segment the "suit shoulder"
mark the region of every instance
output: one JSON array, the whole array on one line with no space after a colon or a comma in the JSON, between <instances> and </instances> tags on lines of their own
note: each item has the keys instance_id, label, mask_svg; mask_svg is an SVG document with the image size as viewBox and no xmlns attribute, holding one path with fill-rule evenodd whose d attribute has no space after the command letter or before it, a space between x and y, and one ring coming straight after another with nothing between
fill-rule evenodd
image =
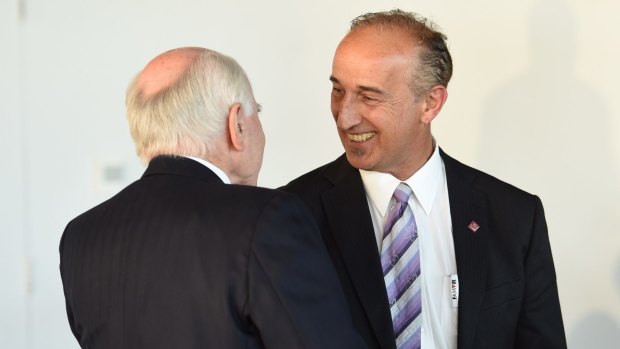
<instances>
[{"instance_id":1,"label":"suit shoulder","mask_svg":"<svg viewBox=\"0 0 620 349\"><path fill-rule=\"evenodd\" d=\"M232 184L227 186L226 190L230 190L231 193L240 197L247 197L255 200L268 202L269 201L273 201L274 199L281 200L295 200L296 198L292 195L282 190L255 186L239 185Z\"/></svg>"},{"instance_id":2,"label":"suit shoulder","mask_svg":"<svg viewBox=\"0 0 620 349\"><path fill-rule=\"evenodd\" d=\"M321 192L326 189L333 186L333 179L339 175L348 171L351 167L346 160L345 154L335 160L319 167L304 174L280 188L288 192L303 196L310 195L313 193Z\"/></svg>"},{"instance_id":3,"label":"suit shoulder","mask_svg":"<svg viewBox=\"0 0 620 349\"><path fill-rule=\"evenodd\" d=\"M135 186L138 181L134 181L126 187L120 191L109 198L82 212L69 221L65 229L66 232L70 226L72 227L79 226L83 223L87 223L86 224L96 217L104 215L108 210L110 206L114 206L116 201L118 201L120 197L122 197L124 193L131 190Z\"/></svg>"},{"instance_id":4,"label":"suit shoulder","mask_svg":"<svg viewBox=\"0 0 620 349\"><path fill-rule=\"evenodd\" d=\"M514 185L504 181L494 176L482 171L478 170L479 174L479 178L475 186L485 191L488 195L493 193L497 194L501 194L505 196L509 196L517 200L521 200L530 201L534 199L535 195L528 192Z\"/></svg>"},{"instance_id":5,"label":"suit shoulder","mask_svg":"<svg viewBox=\"0 0 620 349\"><path fill-rule=\"evenodd\" d=\"M259 207L260 215L264 214L265 211L273 210L284 214L292 210L297 210L304 206L301 200L295 195L281 189L273 189L260 187L237 185L229 185L232 195L236 196L240 201L253 202L250 206Z\"/></svg>"},{"instance_id":6,"label":"suit shoulder","mask_svg":"<svg viewBox=\"0 0 620 349\"><path fill-rule=\"evenodd\" d=\"M487 197L493 201L497 200L510 202L514 204L522 203L526 204L530 204L537 200L537 196L528 192L490 174L462 163L454 159L443 157L447 172L452 172L467 182L471 182L474 188L486 194Z\"/></svg>"},{"instance_id":7,"label":"suit shoulder","mask_svg":"<svg viewBox=\"0 0 620 349\"><path fill-rule=\"evenodd\" d=\"M325 176L325 171L334 163L333 162L323 165L300 176L294 179L282 188L295 188L301 186L305 186L311 183L318 181L324 180Z\"/></svg>"}]
</instances>

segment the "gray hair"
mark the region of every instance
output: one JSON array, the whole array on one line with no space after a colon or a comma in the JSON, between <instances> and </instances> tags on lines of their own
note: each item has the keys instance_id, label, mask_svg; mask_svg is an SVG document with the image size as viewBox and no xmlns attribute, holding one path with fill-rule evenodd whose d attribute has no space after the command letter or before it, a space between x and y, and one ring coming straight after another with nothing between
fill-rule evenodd
<instances>
[{"instance_id":1,"label":"gray hair","mask_svg":"<svg viewBox=\"0 0 620 349\"><path fill-rule=\"evenodd\" d=\"M447 87L451 77L453 68L452 61L446 42L447 38L434 23L414 13L396 9L391 11L368 13L357 17L351 23L351 32L364 28L372 27L382 31L396 28L408 33L413 44L419 48L414 64L410 69L411 79L410 84L415 96L422 96L426 94L436 85Z\"/></svg>"},{"instance_id":2,"label":"gray hair","mask_svg":"<svg viewBox=\"0 0 620 349\"><path fill-rule=\"evenodd\" d=\"M201 49L201 53L174 83L151 96L145 96L144 90L137 85L139 74L128 87L126 98L127 116L132 137L135 143L138 156L146 163L158 155L180 155L204 157L219 151L218 146L225 133L229 108L236 103L240 103L245 115L252 115L256 109L250 83L242 67L232 58L211 50Z\"/></svg>"}]
</instances>

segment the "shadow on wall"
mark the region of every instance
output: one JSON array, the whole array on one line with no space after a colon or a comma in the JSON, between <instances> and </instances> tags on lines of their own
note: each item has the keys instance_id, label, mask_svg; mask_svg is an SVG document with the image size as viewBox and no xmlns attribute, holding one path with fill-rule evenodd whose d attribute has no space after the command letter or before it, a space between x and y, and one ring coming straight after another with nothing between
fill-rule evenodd
<instances>
[{"instance_id":1,"label":"shadow on wall","mask_svg":"<svg viewBox=\"0 0 620 349\"><path fill-rule=\"evenodd\" d=\"M500 178L541 196L544 204L552 241L564 318L572 318L574 323L565 323L570 348L610 348L620 342L620 332L614 318L620 316L620 309L609 308L608 313L590 312L604 299L609 299L610 292L620 298L612 277L619 238L615 229L620 223L614 208L620 193L610 130L610 113L602 96L576 76L574 67L576 22L570 9L563 0L551 0L538 3L532 10L530 20L531 66L519 76L498 89L488 100L482 121L479 155L479 165Z\"/></svg>"},{"instance_id":2,"label":"shadow on wall","mask_svg":"<svg viewBox=\"0 0 620 349\"><path fill-rule=\"evenodd\" d=\"M576 325L569 338L570 348L575 349L616 349L620 340L620 329L615 320L605 313L595 312L580 320Z\"/></svg>"},{"instance_id":3,"label":"shadow on wall","mask_svg":"<svg viewBox=\"0 0 620 349\"><path fill-rule=\"evenodd\" d=\"M569 339L573 349L613 349L618 348L618 343L620 343L620 327L613 318L603 312L593 312L579 321L574 327ZM615 275L616 289L620 290L620 256L618 256L617 263L615 270ZM610 297L620 297L620 291L610 295Z\"/></svg>"}]
</instances>

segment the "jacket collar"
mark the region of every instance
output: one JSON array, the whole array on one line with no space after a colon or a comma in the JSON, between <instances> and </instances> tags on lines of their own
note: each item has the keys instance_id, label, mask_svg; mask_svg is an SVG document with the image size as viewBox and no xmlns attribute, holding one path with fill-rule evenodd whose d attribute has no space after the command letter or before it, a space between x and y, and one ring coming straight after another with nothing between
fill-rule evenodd
<instances>
[{"instance_id":1,"label":"jacket collar","mask_svg":"<svg viewBox=\"0 0 620 349\"><path fill-rule=\"evenodd\" d=\"M150 161L147 168L143 174L142 178L159 175L174 175L191 177L197 179L207 182L223 183L221 179L212 171L202 164L194 160L185 157L167 156L157 156Z\"/></svg>"},{"instance_id":2,"label":"jacket collar","mask_svg":"<svg viewBox=\"0 0 620 349\"><path fill-rule=\"evenodd\" d=\"M325 176L334 186L322 194L323 203L329 224L338 248L362 306L381 348L395 348L395 342L386 290L384 285L379 254L377 249L373 225L363 185L359 171L351 166L343 155L326 169Z\"/></svg>"}]
</instances>

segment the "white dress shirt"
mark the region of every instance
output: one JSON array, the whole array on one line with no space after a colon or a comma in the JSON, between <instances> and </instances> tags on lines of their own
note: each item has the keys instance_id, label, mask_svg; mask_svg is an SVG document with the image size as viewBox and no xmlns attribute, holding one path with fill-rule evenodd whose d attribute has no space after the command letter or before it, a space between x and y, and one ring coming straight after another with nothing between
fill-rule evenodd
<instances>
[{"instance_id":1,"label":"white dress shirt","mask_svg":"<svg viewBox=\"0 0 620 349\"><path fill-rule=\"evenodd\" d=\"M213 164L203 159L195 157L189 156L183 156L183 157L191 159L198 162L202 164L208 168L212 171L226 184L231 184L231 182L227 174L222 170Z\"/></svg>"},{"instance_id":2,"label":"white dress shirt","mask_svg":"<svg viewBox=\"0 0 620 349\"><path fill-rule=\"evenodd\" d=\"M456 349L457 339L458 290L454 301L451 288L451 279L457 280L457 274L445 167L436 146L433 154L426 164L411 177L404 181L414 191L408 203L412 209L417 224L420 251L422 300L422 313L421 347L425 349ZM378 250L381 251L383 231L387 217L388 206L395 189L401 181L389 174L378 172L360 170L373 223Z\"/></svg>"}]
</instances>

